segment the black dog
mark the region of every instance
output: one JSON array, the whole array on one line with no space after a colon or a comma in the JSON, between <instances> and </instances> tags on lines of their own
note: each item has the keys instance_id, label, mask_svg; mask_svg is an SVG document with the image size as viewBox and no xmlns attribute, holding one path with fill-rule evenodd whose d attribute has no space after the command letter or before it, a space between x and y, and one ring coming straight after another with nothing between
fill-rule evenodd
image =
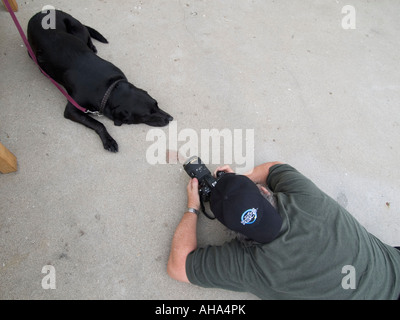
<instances>
[{"instance_id":1,"label":"black dog","mask_svg":"<svg viewBox=\"0 0 400 320\"><path fill-rule=\"evenodd\" d=\"M55 10L55 16L56 20L55 29L43 29L42 20L46 17L45 13L39 12L31 18L28 24L28 38L40 66L44 71L56 81L64 86L70 96L81 106L91 111L97 111L114 121L115 125L144 123L153 126L159 127L167 125L173 118L159 108L157 102L145 91L136 87L127 81L122 71L111 63L102 59L96 55L97 51L90 38L93 38L103 43L108 43L106 39L97 31L82 24L71 16L61 11ZM82 124L94 130L100 137L105 149L114 152L118 152L118 144L109 134L104 125L87 114L79 110L68 101L64 114L65 118Z\"/></svg>"}]
</instances>

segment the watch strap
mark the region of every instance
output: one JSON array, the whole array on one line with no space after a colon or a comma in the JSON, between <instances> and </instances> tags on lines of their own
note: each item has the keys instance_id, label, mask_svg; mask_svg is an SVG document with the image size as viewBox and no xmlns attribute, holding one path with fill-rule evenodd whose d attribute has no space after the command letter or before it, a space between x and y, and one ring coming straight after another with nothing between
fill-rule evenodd
<instances>
[{"instance_id":1,"label":"watch strap","mask_svg":"<svg viewBox=\"0 0 400 320\"><path fill-rule=\"evenodd\" d=\"M189 212L193 213L197 215L199 215L199 211L193 208L188 208L187 212Z\"/></svg>"}]
</instances>

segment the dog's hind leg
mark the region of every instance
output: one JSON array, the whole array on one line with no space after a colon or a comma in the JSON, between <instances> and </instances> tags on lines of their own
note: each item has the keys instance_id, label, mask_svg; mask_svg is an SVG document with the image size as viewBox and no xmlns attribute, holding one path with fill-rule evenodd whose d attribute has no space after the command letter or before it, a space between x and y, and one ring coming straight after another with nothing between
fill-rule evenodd
<instances>
[{"instance_id":1,"label":"dog's hind leg","mask_svg":"<svg viewBox=\"0 0 400 320\"><path fill-rule=\"evenodd\" d=\"M67 18L66 17L63 21L65 25L66 31L68 33L75 36L81 40L95 53L97 53L97 50L92 41L91 38L92 37L104 43L108 43L107 41L100 33L93 29L89 27L87 27L82 24L77 20L71 17Z\"/></svg>"},{"instance_id":2,"label":"dog's hind leg","mask_svg":"<svg viewBox=\"0 0 400 320\"><path fill-rule=\"evenodd\" d=\"M64 117L75 122L82 124L87 127L95 131L99 136L102 142L105 149L111 152L118 152L118 145L116 141L110 136L106 129L104 125L90 116L77 109L69 102L68 102L64 113Z\"/></svg>"},{"instance_id":3,"label":"dog's hind leg","mask_svg":"<svg viewBox=\"0 0 400 320\"><path fill-rule=\"evenodd\" d=\"M99 32L92 28L87 26L85 26L90 36L88 37L87 44L90 49L95 53L97 53L97 50L92 41L91 38L95 39L103 43L108 43L108 42Z\"/></svg>"}]
</instances>

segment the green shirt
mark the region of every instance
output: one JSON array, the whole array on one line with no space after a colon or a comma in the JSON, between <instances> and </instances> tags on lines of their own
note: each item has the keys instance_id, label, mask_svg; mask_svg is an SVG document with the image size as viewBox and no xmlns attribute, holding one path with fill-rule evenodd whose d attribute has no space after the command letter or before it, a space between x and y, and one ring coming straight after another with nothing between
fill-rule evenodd
<instances>
[{"instance_id":1,"label":"green shirt","mask_svg":"<svg viewBox=\"0 0 400 320\"><path fill-rule=\"evenodd\" d=\"M284 220L279 236L269 244L258 244L248 247L241 244L237 239L220 246L211 246L197 249L188 255L186 262L186 273L190 282L203 287L220 288L236 291L250 292L262 299L398 299L400 292L400 251L382 242L364 229L357 220L335 201L323 192L295 169L288 165L276 165L271 168L266 184L274 193L277 199L278 211Z\"/></svg>"}]
</instances>

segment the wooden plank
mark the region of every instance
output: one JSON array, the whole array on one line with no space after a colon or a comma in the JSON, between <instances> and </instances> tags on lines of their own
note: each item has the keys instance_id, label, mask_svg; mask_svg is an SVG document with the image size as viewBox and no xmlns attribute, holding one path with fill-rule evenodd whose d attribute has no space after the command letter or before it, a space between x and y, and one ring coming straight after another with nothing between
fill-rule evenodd
<instances>
[{"instance_id":1,"label":"wooden plank","mask_svg":"<svg viewBox=\"0 0 400 320\"><path fill-rule=\"evenodd\" d=\"M14 12L18 11L18 5L16 1L17 0L8 0L9 3L11 7ZM4 4L4 0L3 0L3 4ZM7 7L6 10L8 11Z\"/></svg>"},{"instance_id":2,"label":"wooden plank","mask_svg":"<svg viewBox=\"0 0 400 320\"><path fill-rule=\"evenodd\" d=\"M9 173L17 171L17 160L15 156L2 144L0 142L0 172L6 174L4 173Z\"/></svg>"}]
</instances>

